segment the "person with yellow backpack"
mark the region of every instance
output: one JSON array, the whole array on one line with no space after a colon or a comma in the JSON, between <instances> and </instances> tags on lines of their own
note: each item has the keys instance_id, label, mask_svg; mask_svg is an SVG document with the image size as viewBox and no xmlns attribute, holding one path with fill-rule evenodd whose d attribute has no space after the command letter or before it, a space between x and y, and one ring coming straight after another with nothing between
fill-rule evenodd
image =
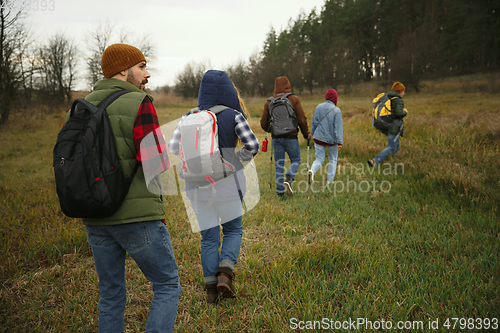
<instances>
[{"instance_id":1,"label":"person with yellow backpack","mask_svg":"<svg viewBox=\"0 0 500 333\"><path fill-rule=\"evenodd\" d=\"M374 111L373 126L388 137L388 147L387 147L375 157L367 161L368 164L371 168L378 164L392 153L398 153L400 144L399 138L403 132L403 119L408 113L407 109L404 107L404 103L402 98L405 94L405 86L399 82L395 82L392 87L391 91L386 94L380 94L374 100Z\"/></svg>"}]
</instances>

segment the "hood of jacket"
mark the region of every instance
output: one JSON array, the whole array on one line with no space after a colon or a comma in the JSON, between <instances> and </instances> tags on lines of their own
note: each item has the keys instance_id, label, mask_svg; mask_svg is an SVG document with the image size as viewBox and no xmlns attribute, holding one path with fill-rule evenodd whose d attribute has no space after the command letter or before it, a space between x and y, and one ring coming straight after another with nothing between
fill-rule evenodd
<instances>
[{"instance_id":1,"label":"hood of jacket","mask_svg":"<svg viewBox=\"0 0 500 333\"><path fill-rule=\"evenodd\" d=\"M200 85L198 99L198 106L200 110L205 110L216 105L224 105L238 111L244 115L239 102L238 94L231 80L225 72L218 70L209 70L204 75Z\"/></svg>"},{"instance_id":2,"label":"hood of jacket","mask_svg":"<svg viewBox=\"0 0 500 333\"><path fill-rule=\"evenodd\" d=\"M291 93L292 91L290 82L286 76L280 76L282 77L277 77L275 80L274 92L274 96L277 97L285 93Z\"/></svg>"}]
</instances>

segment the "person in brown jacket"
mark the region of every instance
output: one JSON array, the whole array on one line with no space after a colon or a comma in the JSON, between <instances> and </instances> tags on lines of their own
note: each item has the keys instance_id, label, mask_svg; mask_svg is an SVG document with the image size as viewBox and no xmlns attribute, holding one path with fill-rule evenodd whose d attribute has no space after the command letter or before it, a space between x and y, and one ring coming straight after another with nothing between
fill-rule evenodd
<instances>
[{"instance_id":1,"label":"person in brown jacket","mask_svg":"<svg viewBox=\"0 0 500 333\"><path fill-rule=\"evenodd\" d=\"M285 96L290 102L293 108L297 120L298 126L287 133L279 135L272 134L272 146L274 153L276 172L276 189L278 196L282 197L286 191L288 196L293 196L292 183L299 168L301 158L298 140L299 128L305 140L311 140L311 134L309 133L307 120L299 98L295 95L291 94L292 92L291 84L286 76L276 77L273 97L278 97ZM264 106L261 122L262 129L267 132L271 132L270 124L271 120L269 107L271 103L269 99ZM285 153L288 154L291 163L290 168L284 178Z\"/></svg>"}]
</instances>

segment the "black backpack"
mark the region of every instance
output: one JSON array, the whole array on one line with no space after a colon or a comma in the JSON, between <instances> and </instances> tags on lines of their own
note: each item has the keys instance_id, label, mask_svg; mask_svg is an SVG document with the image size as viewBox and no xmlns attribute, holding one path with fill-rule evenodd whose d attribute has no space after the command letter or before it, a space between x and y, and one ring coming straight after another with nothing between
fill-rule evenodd
<instances>
[{"instance_id":1,"label":"black backpack","mask_svg":"<svg viewBox=\"0 0 500 333\"><path fill-rule=\"evenodd\" d=\"M82 98L76 99L72 105L69 119L59 133L53 152L53 163L57 193L59 198L61 209L66 216L77 218L101 218L110 216L118 210L126 196L130 185L139 166L138 162L129 179L125 177L117 155L114 137L106 108L120 96L131 91L119 90L111 94L96 106Z\"/></svg>"},{"instance_id":2,"label":"black backpack","mask_svg":"<svg viewBox=\"0 0 500 333\"><path fill-rule=\"evenodd\" d=\"M278 136L285 135L296 130L298 126L298 121L294 110L291 103L287 97L292 93L287 93L279 97L275 97L273 96L267 99L270 101L269 107L270 123L269 130L273 136Z\"/></svg>"}]
</instances>

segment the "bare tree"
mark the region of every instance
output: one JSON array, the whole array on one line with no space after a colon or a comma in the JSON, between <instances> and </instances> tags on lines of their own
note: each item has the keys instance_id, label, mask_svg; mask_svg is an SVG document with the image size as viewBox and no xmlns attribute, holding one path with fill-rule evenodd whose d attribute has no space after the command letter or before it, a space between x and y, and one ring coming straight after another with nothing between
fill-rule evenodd
<instances>
[{"instance_id":1,"label":"bare tree","mask_svg":"<svg viewBox=\"0 0 500 333\"><path fill-rule=\"evenodd\" d=\"M100 23L92 30L87 33L86 44L89 51L89 55L86 59L88 71L87 79L91 88L96 82L104 78L101 67L101 58L104 51L110 43L112 37L113 27L107 22L105 23Z\"/></svg>"},{"instance_id":2,"label":"bare tree","mask_svg":"<svg viewBox=\"0 0 500 333\"><path fill-rule=\"evenodd\" d=\"M136 36L133 32L131 32L129 27L124 26L119 29L118 34L118 38L117 43L124 43L132 45L136 47L141 50L144 55L147 59L155 57L156 49L154 45L151 40L150 34L144 34L140 36Z\"/></svg>"},{"instance_id":3,"label":"bare tree","mask_svg":"<svg viewBox=\"0 0 500 333\"><path fill-rule=\"evenodd\" d=\"M36 56L37 50L31 46L25 55L22 64L24 74L24 78L22 82L22 88L26 103L29 104L32 100L36 82L35 83L36 78L36 74L39 70L39 63L37 55Z\"/></svg>"},{"instance_id":4,"label":"bare tree","mask_svg":"<svg viewBox=\"0 0 500 333\"><path fill-rule=\"evenodd\" d=\"M71 93L74 84L77 50L73 42L69 40L62 34L57 34L49 40L48 44L39 48L39 52L40 70L42 78L42 90L53 96L56 101L62 102L66 98L69 103L71 100Z\"/></svg>"},{"instance_id":5,"label":"bare tree","mask_svg":"<svg viewBox=\"0 0 500 333\"><path fill-rule=\"evenodd\" d=\"M12 103L25 78L25 73L23 69L23 57L27 48L28 33L23 23L24 16L23 11L23 7L19 8L14 8L11 1L4 0L0 0L0 125L7 122L11 111Z\"/></svg>"},{"instance_id":6,"label":"bare tree","mask_svg":"<svg viewBox=\"0 0 500 333\"><path fill-rule=\"evenodd\" d=\"M87 60L88 75L87 78L90 87L93 87L96 82L104 78L102 73L101 64L101 58L104 51L108 46L114 43L124 43L133 45L142 51L149 63L155 56L155 47L148 34L138 37L126 27L117 28L108 22L100 23L93 29L88 32L86 38L86 45L89 50L89 55L86 60Z\"/></svg>"},{"instance_id":7,"label":"bare tree","mask_svg":"<svg viewBox=\"0 0 500 333\"><path fill-rule=\"evenodd\" d=\"M264 86L261 80L262 73L263 69L262 62L262 55L257 52L250 56L249 61L247 68L248 75L249 81L247 85L248 89L247 93L253 96L256 94L264 95L266 91L265 92Z\"/></svg>"},{"instance_id":8,"label":"bare tree","mask_svg":"<svg viewBox=\"0 0 500 333\"><path fill-rule=\"evenodd\" d=\"M243 60L239 60L236 64L232 66L228 66L225 70L231 80L238 89L243 93L248 94L250 89L249 84L249 74L248 69L246 64Z\"/></svg>"},{"instance_id":9,"label":"bare tree","mask_svg":"<svg viewBox=\"0 0 500 333\"><path fill-rule=\"evenodd\" d=\"M192 63L188 63L184 68L184 70L176 76L176 82L174 91L178 94L186 98L198 96L199 89L203 76L208 68L211 68L210 63L206 64L202 63L198 64Z\"/></svg>"}]
</instances>

